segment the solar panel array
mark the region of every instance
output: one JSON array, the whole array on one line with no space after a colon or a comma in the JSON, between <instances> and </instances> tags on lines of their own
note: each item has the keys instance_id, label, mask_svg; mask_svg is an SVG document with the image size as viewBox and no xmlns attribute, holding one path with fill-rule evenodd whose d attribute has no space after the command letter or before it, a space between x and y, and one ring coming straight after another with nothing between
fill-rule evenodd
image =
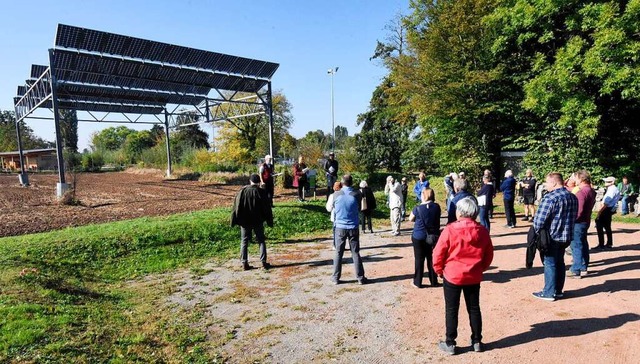
<instances>
[{"instance_id":1,"label":"solar panel array","mask_svg":"<svg viewBox=\"0 0 640 364\"><path fill-rule=\"evenodd\" d=\"M265 87L279 66L275 63L223 54L94 30L59 24L57 30L51 69L57 81L57 93L60 107L80 110L99 111L113 111L131 113L161 113L167 104L186 104L195 105L201 103L213 89L227 91L256 93ZM47 70L50 66L32 65L28 86L34 84ZM18 97L25 94L28 87L22 86L18 89Z\"/></svg>"}]
</instances>

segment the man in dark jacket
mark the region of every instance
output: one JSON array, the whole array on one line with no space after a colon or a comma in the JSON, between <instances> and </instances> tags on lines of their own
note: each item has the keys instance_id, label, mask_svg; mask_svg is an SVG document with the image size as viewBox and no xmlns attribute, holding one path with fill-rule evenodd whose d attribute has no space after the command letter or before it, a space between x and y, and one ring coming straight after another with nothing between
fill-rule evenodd
<instances>
[{"instance_id":1,"label":"man in dark jacket","mask_svg":"<svg viewBox=\"0 0 640 364\"><path fill-rule=\"evenodd\" d=\"M329 195L333 193L333 184L337 181L338 171L339 166L337 160L335 160L335 155L334 151L329 153L329 158L325 161L324 165L324 169L326 174L327 182L327 201Z\"/></svg>"},{"instance_id":2,"label":"man in dark jacket","mask_svg":"<svg viewBox=\"0 0 640 364\"><path fill-rule=\"evenodd\" d=\"M516 226L516 216L514 206L516 181L511 170L507 170L505 173L505 180L501 183L500 189L503 194L503 199L506 219L507 223L504 227L513 228Z\"/></svg>"},{"instance_id":3,"label":"man in dark jacket","mask_svg":"<svg viewBox=\"0 0 640 364\"><path fill-rule=\"evenodd\" d=\"M469 197L477 203L476 197L468 192L469 186L468 181L465 179L459 178L454 181L453 185L455 194L448 206L448 219L447 224L457 221L456 210L456 206L457 202L464 198Z\"/></svg>"},{"instance_id":4,"label":"man in dark jacket","mask_svg":"<svg viewBox=\"0 0 640 364\"><path fill-rule=\"evenodd\" d=\"M264 231L264 223L271 227L273 226L273 218L270 200L267 193L264 189L259 188L260 180L260 176L254 173L250 178L250 185L244 187L239 191L234 200L231 218L231 226L239 225L241 228L241 260L244 270L248 270L252 268L248 262L248 246L253 230L260 248L260 258L263 268L267 269L271 267L267 260L267 255Z\"/></svg>"}]
</instances>

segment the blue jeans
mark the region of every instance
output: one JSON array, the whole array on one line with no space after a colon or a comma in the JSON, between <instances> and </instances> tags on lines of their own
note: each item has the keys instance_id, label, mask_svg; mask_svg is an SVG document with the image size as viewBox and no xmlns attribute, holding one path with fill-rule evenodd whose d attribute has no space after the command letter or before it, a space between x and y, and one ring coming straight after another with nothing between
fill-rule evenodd
<instances>
[{"instance_id":1,"label":"blue jeans","mask_svg":"<svg viewBox=\"0 0 640 364\"><path fill-rule=\"evenodd\" d=\"M560 247L560 242L552 241L548 250L544 255L543 261L544 269L544 287L542 292L544 296L550 297L554 297L555 294L559 294L563 292L566 277L564 257L565 250Z\"/></svg>"},{"instance_id":2,"label":"blue jeans","mask_svg":"<svg viewBox=\"0 0 640 364\"><path fill-rule=\"evenodd\" d=\"M590 260L589 253L589 246L587 240L587 231L590 223L574 223L573 239L571 243L571 248L573 260L573 263L570 269L574 274L578 274L582 271L586 272Z\"/></svg>"},{"instance_id":3,"label":"blue jeans","mask_svg":"<svg viewBox=\"0 0 640 364\"><path fill-rule=\"evenodd\" d=\"M487 206L480 206L479 209L479 219L480 219L479 223L483 226L489 231L490 231L489 209Z\"/></svg>"},{"instance_id":4,"label":"blue jeans","mask_svg":"<svg viewBox=\"0 0 640 364\"><path fill-rule=\"evenodd\" d=\"M628 201L628 196L623 196L621 199L621 214L624 215L628 214L629 213L629 209L627 199Z\"/></svg>"}]
</instances>

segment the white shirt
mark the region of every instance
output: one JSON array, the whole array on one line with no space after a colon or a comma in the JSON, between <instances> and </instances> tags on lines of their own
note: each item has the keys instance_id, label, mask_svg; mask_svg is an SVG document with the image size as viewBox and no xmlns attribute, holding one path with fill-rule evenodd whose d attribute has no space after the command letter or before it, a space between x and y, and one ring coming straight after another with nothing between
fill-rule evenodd
<instances>
[{"instance_id":1,"label":"white shirt","mask_svg":"<svg viewBox=\"0 0 640 364\"><path fill-rule=\"evenodd\" d=\"M608 207L614 210L617 208L618 201L620 200L620 193L618 189L615 185L610 185L607 189L605 194L603 198L603 203Z\"/></svg>"},{"instance_id":2,"label":"white shirt","mask_svg":"<svg viewBox=\"0 0 640 364\"><path fill-rule=\"evenodd\" d=\"M385 195L389 195L389 208L392 209L397 208L401 208L403 203L402 190L401 184L399 182L395 182L393 185L385 184Z\"/></svg>"}]
</instances>

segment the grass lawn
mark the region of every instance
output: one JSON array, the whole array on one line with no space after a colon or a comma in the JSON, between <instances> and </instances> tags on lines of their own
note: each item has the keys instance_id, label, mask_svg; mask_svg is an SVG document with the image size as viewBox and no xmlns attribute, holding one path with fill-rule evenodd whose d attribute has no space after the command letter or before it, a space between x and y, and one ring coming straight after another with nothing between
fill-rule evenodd
<instances>
[{"instance_id":1,"label":"grass lawn","mask_svg":"<svg viewBox=\"0 0 640 364\"><path fill-rule=\"evenodd\" d=\"M200 274L205 263L212 261L224 261L239 255L239 228L230 228L228 207L164 217L148 218L73 228L46 233L0 239L0 361L35 362L210 362L215 360L203 329L199 325L200 311L175 312L161 303L176 287L169 273L188 267L193 274ZM274 228L266 228L268 245L283 243L290 239L328 235L331 228L324 198L302 204L297 202L277 204L274 210ZM379 207L374 217L374 224L386 223L389 217L384 195L378 193ZM162 277L153 285L145 284L145 276Z\"/></svg>"}]
</instances>

